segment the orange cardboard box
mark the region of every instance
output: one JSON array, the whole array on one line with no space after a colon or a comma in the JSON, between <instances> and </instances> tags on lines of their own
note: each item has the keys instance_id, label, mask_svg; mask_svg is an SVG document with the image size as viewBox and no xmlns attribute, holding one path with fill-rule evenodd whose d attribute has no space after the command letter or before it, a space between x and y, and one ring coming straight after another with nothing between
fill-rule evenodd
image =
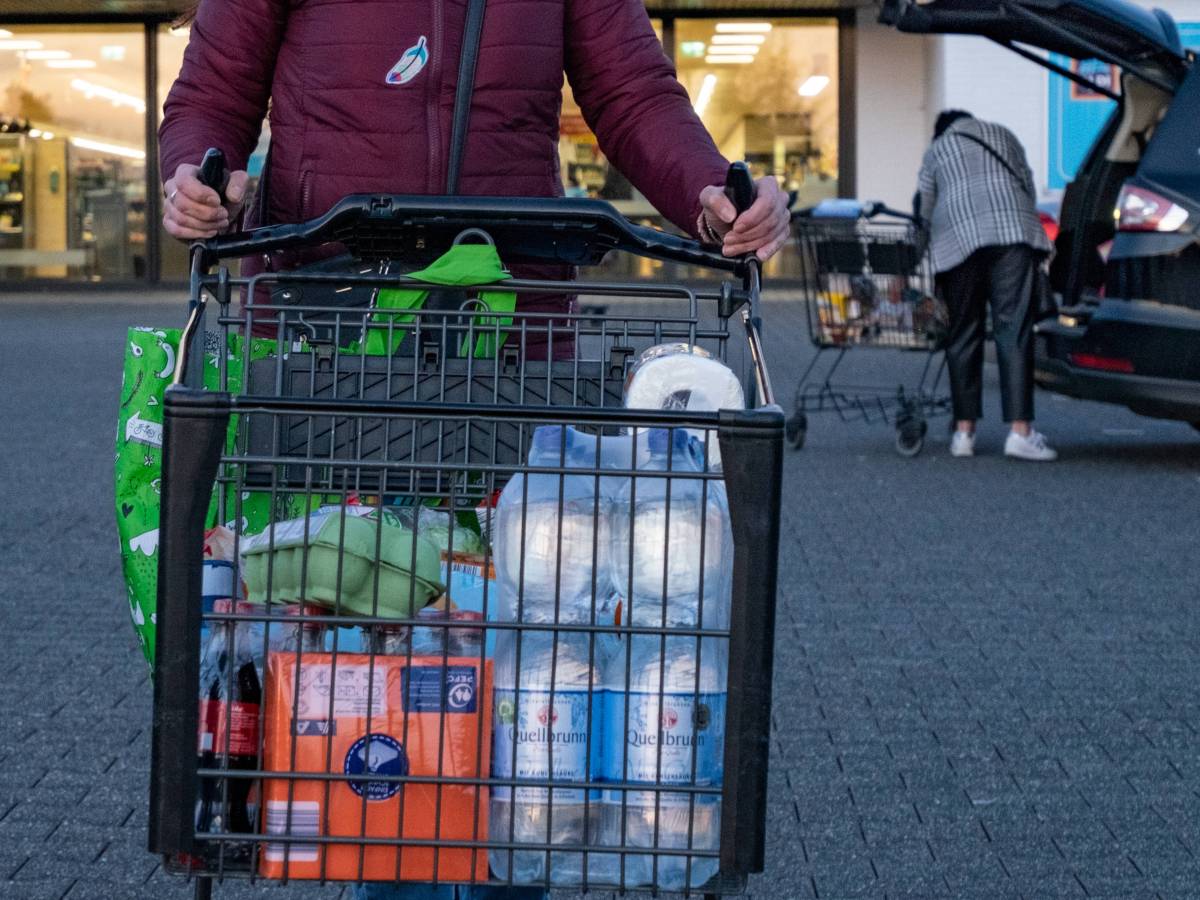
<instances>
[{"instance_id":1,"label":"orange cardboard box","mask_svg":"<svg viewBox=\"0 0 1200 900\"><path fill-rule=\"evenodd\" d=\"M472 658L407 656L375 656L373 671L366 655L330 654L281 652L269 656L264 699L266 703L264 763L265 771L363 776L346 780L264 779L264 832L296 838L323 836L401 840L487 840L488 790L482 786L370 780L370 775L487 778L490 768L492 705L492 662ZM271 878L429 882L435 880L451 882L488 880L487 849L347 843L268 842L263 849L260 873Z\"/></svg>"}]
</instances>

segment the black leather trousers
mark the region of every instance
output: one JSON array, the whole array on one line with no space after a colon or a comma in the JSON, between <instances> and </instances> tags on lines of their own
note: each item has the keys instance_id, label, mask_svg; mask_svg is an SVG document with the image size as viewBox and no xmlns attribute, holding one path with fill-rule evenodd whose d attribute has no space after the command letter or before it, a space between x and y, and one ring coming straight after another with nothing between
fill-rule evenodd
<instances>
[{"instance_id":1,"label":"black leather trousers","mask_svg":"<svg viewBox=\"0 0 1200 900\"><path fill-rule=\"evenodd\" d=\"M950 333L945 350L952 397L953 413L956 420L975 420L982 417L982 373L987 307L991 307L992 329L1000 375L1001 404L1004 421L1033 420L1033 331L1035 310L1032 303L1036 257L1032 247L1022 244L981 248L960 265L937 276L938 286L950 315Z\"/></svg>"}]
</instances>

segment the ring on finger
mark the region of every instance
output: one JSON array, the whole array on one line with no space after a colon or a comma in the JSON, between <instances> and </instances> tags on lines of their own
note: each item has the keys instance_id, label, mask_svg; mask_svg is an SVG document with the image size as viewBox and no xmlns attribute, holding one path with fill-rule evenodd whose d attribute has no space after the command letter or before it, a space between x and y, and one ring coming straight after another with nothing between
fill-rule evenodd
<instances>
[{"instance_id":1,"label":"ring on finger","mask_svg":"<svg viewBox=\"0 0 1200 900\"><path fill-rule=\"evenodd\" d=\"M173 206L176 198L179 192L179 189L174 189L168 197L168 203Z\"/></svg>"}]
</instances>

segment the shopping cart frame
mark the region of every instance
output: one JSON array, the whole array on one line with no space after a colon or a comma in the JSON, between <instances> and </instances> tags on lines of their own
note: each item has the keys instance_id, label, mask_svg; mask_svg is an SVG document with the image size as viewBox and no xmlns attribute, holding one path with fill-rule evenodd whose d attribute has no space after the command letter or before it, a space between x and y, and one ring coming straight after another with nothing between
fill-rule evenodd
<instances>
[{"instance_id":1,"label":"shopping cart frame","mask_svg":"<svg viewBox=\"0 0 1200 900\"><path fill-rule=\"evenodd\" d=\"M165 396L156 658L164 661L155 677L151 772L149 848L170 861L197 848L193 808L199 777L195 749L199 655L201 555L205 517L232 415L351 408L356 414L388 416L434 412L428 404L345 399L334 404L201 390L197 385L211 297L226 325L239 288L251 291L275 276L232 277L224 260L336 241L363 259L444 245L470 227L493 235L502 255L540 262L594 264L612 250L705 267L731 275L711 292L676 286L643 286L606 282L505 282L505 289L684 298L694 311L700 301L714 301L721 321L741 321L753 369L757 408L715 413L667 413L603 408L570 410L573 423L601 427L615 423L712 429L718 435L730 505L734 540L733 613L728 632L730 678L720 848L721 883L705 896L743 890L746 876L763 870L776 580L784 418L774 399L761 347L759 310L760 270L755 260L732 260L694 242L626 222L607 204L599 201L412 197L365 195L346 199L322 218L293 226L276 226L202 242L193 247L190 310L174 383ZM560 422L563 408L479 404L441 405L436 413L470 419ZM209 896L213 879L234 874L195 871L197 897ZM312 274L289 279L345 282L347 277ZM367 276L364 280L377 286L397 286L395 277ZM591 313L555 318L588 319Z\"/></svg>"},{"instance_id":2,"label":"shopping cart frame","mask_svg":"<svg viewBox=\"0 0 1200 900\"><path fill-rule=\"evenodd\" d=\"M944 337L934 334L923 340L913 333L892 335L892 339L874 343L864 340L834 339L832 327L822 320L822 301L829 303L823 281L832 274L823 263L822 241L863 244L855 256L861 256L865 278L874 277L869 262L876 248L889 249L886 276L920 284L930 298L937 296L926 256L917 255L918 235L923 225L917 217L876 202L837 201L835 215L823 219L823 205L792 212L804 278L806 322L816 352L798 381L786 430L788 444L798 450L805 445L810 413L832 412L843 422L881 422L895 429L895 449L901 456L914 457L922 451L930 418L949 413L950 399L938 392L946 366L945 359L934 363L943 350ZM928 354L916 385L841 384L832 380L851 349L877 349ZM857 236L850 230L851 226L861 232L864 227L878 226L882 234ZM842 259L833 266L847 280L853 274ZM824 360L823 374L810 380ZM825 355L832 352L834 357L830 364Z\"/></svg>"}]
</instances>

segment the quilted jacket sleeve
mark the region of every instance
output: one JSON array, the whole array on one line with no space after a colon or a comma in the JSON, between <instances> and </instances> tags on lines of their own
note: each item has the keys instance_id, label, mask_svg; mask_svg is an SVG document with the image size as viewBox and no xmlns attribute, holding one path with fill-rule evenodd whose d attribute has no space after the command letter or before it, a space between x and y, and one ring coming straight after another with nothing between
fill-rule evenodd
<instances>
[{"instance_id":1,"label":"quilted jacket sleeve","mask_svg":"<svg viewBox=\"0 0 1200 900\"><path fill-rule=\"evenodd\" d=\"M258 141L271 90L275 62L286 20L286 0L202 0L192 28L181 71L166 99L160 133L160 155L163 180L172 177L180 163L198 164L209 146L224 150L232 170L244 169Z\"/></svg>"},{"instance_id":2,"label":"quilted jacket sleeve","mask_svg":"<svg viewBox=\"0 0 1200 900\"><path fill-rule=\"evenodd\" d=\"M670 221L694 236L700 210L699 195L704 186L723 183L728 165L695 112L653 30L642 0L566 0L566 72L577 102L606 155Z\"/></svg>"}]
</instances>

